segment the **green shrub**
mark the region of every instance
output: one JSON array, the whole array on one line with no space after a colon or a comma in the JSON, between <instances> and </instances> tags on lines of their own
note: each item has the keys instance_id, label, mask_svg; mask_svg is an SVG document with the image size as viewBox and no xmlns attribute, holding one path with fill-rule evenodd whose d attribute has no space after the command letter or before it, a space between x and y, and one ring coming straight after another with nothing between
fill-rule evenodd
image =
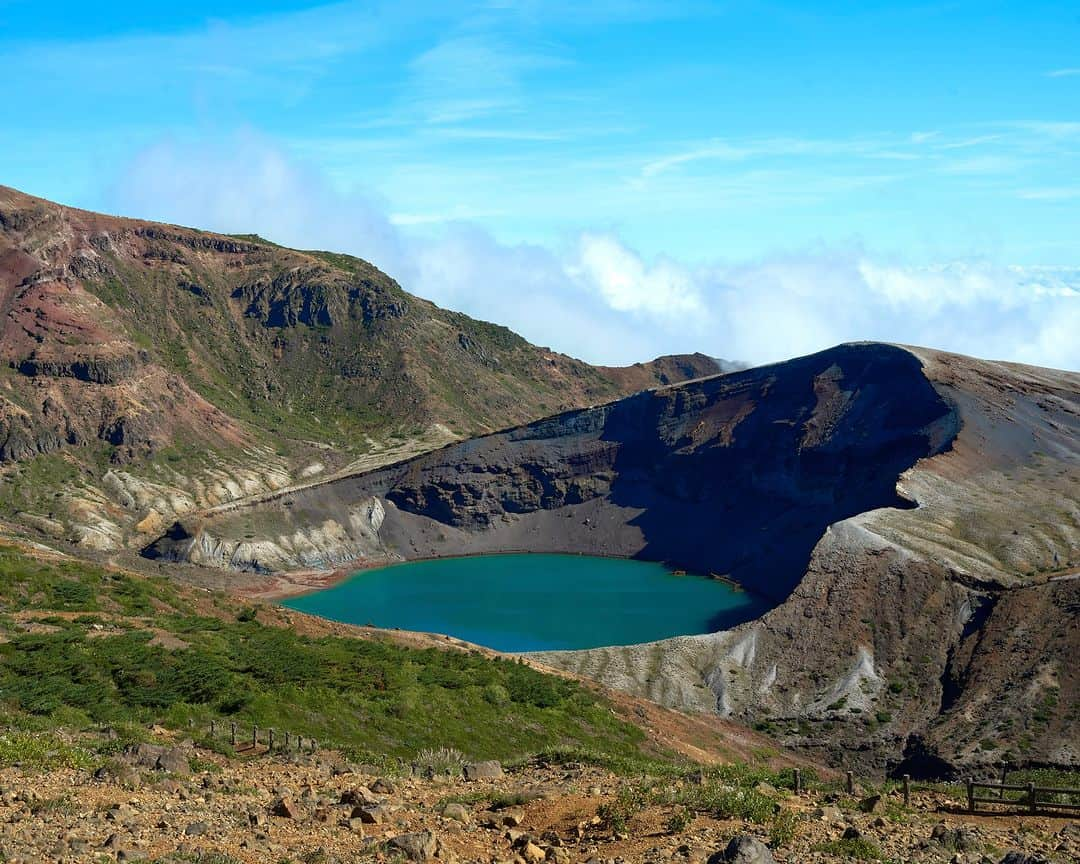
<instances>
[{"instance_id":1,"label":"green shrub","mask_svg":"<svg viewBox=\"0 0 1080 864\"><path fill-rule=\"evenodd\" d=\"M882 852L876 844L865 838L842 838L816 844L812 847L812 851L824 853L841 857L847 857L862 860L879 860Z\"/></svg>"},{"instance_id":2,"label":"green shrub","mask_svg":"<svg viewBox=\"0 0 1080 864\"><path fill-rule=\"evenodd\" d=\"M617 718L605 701L576 682L540 673L525 664L466 652L399 647L388 640L366 640L336 636L306 637L287 629L263 625L222 596L217 598L218 617L194 615L194 606L169 582L108 571L82 562L39 562L0 544L0 613L26 609L108 612L109 618L88 614L56 619L56 631L25 633L11 626L0 644L0 689L10 724L49 729L63 723L82 729L107 725L128 731L158 723L206 736L211 718L285 731L364 756L364 761L407 759L422 748L457 748L479 759L493 758L508 762L542 752L554 757L593 762L627 774L649 771L677 774L684 761L668 752L642 752L645 736L640 729ZM176 636L180 644L157 638L162 631ZM90 628L106 619L108 630L90 632ZM219 727L215 745L228 740ZM122 747L118 740L102 749Z\"/></svg>"},{"instance_id":3,"label":"green shrub","mask_svg":"<svg viewBox=\"0 0 1080 864\"><path fill-rule=\"evenodd\" d=\"M790 810L781 809L776 812L769 826L769 845L774 849L788 846L794 839L796 833L797 817L796 813Z\"/></svg>"},{"instance_id":4,"label":"green shrub","mask_svg":"<svg viewBox=\"0 0 1080 864\"><path fill-rule=\"evenodd\" d=\"M597 815L605 826L614 833L626 833L631 819L643 810L649 802L649 791L647 787L639 785L622 786L618 791L615 799L600 805L597 811Z\"/></svg>"},{"instance_id":5,"label":"green shrub","mask_svg":"<svg viewBox=\"0 0 1080 864\"><path fill-rule=\"evenodd\" d=\"M17 765L26 770L42 770L62 768L78 768L88 770L96 765L96 761L92 754L82 748L69 744L53 734L10 731L0 734L0 769Z\"/></svg>"},{"instance_id":6,"label":"green shrub","mask_svg":"<svg viewBox=\"0 0 1080 864\"><path fill-rule=\"evenodd\" d=\"M766 824L770 822L779 807L774 799L752 789L736 789L717 792L711 809L716 818L725 819L740 819L758 824Z\"/></svg>"},{"instance_id":7,"label":"green shrub","mask_svg":"<svg viewBox=\"0 0 1080 864\"><path fill-rule=\"evenodd\" d=\"M460 776L468 759L464 754L453 748L442 747L438 748L427 748L418 752L413 763L422 771L437 775Z\"/></svg>"},{"instance_id":8,"label":"green shrub","mask_svg":"<svg viewBox=\"0 0 1080 864\"><path fill-rule=\"evenodd\" d=\"M666 824L667 831L672 834L679 834L686 830L693 823L694 814L687 807L680 807L671 812Z\"/></svg>"}]
</instances>

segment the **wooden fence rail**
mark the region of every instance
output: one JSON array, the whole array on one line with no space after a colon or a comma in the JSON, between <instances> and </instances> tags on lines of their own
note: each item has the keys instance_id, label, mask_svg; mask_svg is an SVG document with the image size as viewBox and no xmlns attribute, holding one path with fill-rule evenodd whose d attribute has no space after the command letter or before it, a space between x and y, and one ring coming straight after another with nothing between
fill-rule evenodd
<instances>
[{"instance_id":1,"label":"wooden fence rail","mask_svg":"<svg viewBox=\"0 0 1080 864\"><path fill-rule=\"evenodd\" d=\"M1002 805L1009 804L1016 806L1025 805L1029 813L1035 813L1041 808L1080 810L1080 789L1041 787L1031 783L1021 785L978 781L968 778L966 782L968 806L969 812L976 813L976 806L981 803ZM976 795L978 789L984 789L999 793L993 797ZM1021 792L1026 794L1019 798L1005 798L1005 792ZM1070 802L1055 800L1059 796L1069 796L1078 800Z\"/></svg>"},{"instance_id":2,"label":"wooden fence rail","mask_svg":"<svg viewBox=\"0 0 1080 864\"><path fill-rule=\"evenodd\" d=\"M306 738L292 733L288 730L284 730L284 740L277 738L274 728L260 729L256 724L252 724L249 747L253 750L260 746L260 731L265 731L261 741L265 745L267 753L293 751L300 752L307 751L315 754L319 748L318 741L313 738ZM238 735L238 726L236 722L230 722L227 737L232 747L237 747L241 739ZM211 719L208 729L208 735L212 740L218 737L218 726L217 721Z\"/></svg>"}]
</instances>

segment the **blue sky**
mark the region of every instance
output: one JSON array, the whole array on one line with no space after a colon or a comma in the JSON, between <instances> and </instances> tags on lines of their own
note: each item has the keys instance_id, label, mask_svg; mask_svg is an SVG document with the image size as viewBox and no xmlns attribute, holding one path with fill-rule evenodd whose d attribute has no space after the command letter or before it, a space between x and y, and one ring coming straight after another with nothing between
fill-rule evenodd
<instances>
[{"instance_id":1,"label":"blue sky","mask_svg":"<svg viewBox=\"0 0 1080 864\"><path fill-rule=\"evenodd\" d=\"M696 350L758 362L856 337L921 342L977 354L1078 367L1080 250L1080 10L1065 3L975 3L529 2L259 3L77 4L0 0L0 95L7 121L0 126L0 182L68 204L234 231L256 230L282 242L340 248L370 257L415 292L481 317L503 321L539 342L597 361L625 362L662 351Z\"/></svg>"}]
</instances>

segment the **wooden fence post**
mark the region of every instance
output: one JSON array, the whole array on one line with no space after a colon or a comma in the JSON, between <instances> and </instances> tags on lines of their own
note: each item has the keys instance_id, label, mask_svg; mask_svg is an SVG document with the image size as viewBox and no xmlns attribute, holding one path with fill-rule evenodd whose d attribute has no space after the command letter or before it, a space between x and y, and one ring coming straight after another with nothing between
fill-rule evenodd
<instances>
[{"instance_id":1,"label":"wooden fence post","mask_svg":"<svg viewBox=\"0 0 1080 864\"><path fill-rule=\"evenodd\" d=\"M252 731L252 748L256 747L258 742L257 735L258 727L253 724Z\"/></svg>"},{"instance_id":2,"label":"wooden fence post","mask_svg":"<svg viewBox=\"0 0 1080 864\"><path fill-rule=\"evenodd\" d=\"M793 771L793 780L794 792L796 795L800 794L801 788L801 773L800 769L796 768Z\"/></svg>"},{"instance_id":3,"label":"wooden fence post","mask_svg":"<svg viewBox=\"0 0 1080 864\"><path fill-rule=\"evenodd\" d=\"M231 726L231 745L235 747L237 743L236 728L236 723L232 721Z\"/></svg>"},{"instance_id":4,"label":"wooden fence post","mask_svg":"<svg viewBox=\"0 0 1080 864\"><path fill-rule=\"evenodd\" d=\"M1033 814L1037 811L1036 801L1035 786L1033 782L1028 782L1028 792L1029 812Z\"/></svg>"},{"instance_id":5,"label":"wooden fence post","mask_svg":"<svg viewBox=\"0 0 1080 864\"><path fill-rule=\"evenodd\" d=\"M289 750L290 738L290 733L287 729L284 733L284 749L286 752Z\"/></svg>"},{"instance_id":6,"label":"wooden fence post","mask_svg":"<svg viewBox=\"0 0 1080 864\"><path fill-rule=\"evenodd\" d=\"M210 724L210 737L214 739L216 732L216 721L213 719L211 719Z\"/></svg>"},{"instance_id":7,"label":"wooden fence post","mask_svg":"<svg viewBox=\"0 0 1080 864\"><path fill-rule=\"evenodd\" d=\"M903 798L905 807L910 806L910 774L904 774L902 778L903 782Z\"/></svg>"},{"instance_id":8,"label":"wooden fence post","mask_svg":"<svg viewBox=\"0 0 1080 864\"><path fill-rule=\"evenodd\" d=\"M854 787L853 772L849 770L846 773L846 790L849 795L854 793Z\"/></svg>"},{"instance_id":9,"label":"wooden fence post","mask_svg":"<svg viewBox=\"0 0 1080 864\"><path fill-rule=\"evenodd\" d=\"M966 781L967 788L968 808L969 812L973 813L975 812L974 789L973 780L969 777Z\"/></svg>"}]
</instances>

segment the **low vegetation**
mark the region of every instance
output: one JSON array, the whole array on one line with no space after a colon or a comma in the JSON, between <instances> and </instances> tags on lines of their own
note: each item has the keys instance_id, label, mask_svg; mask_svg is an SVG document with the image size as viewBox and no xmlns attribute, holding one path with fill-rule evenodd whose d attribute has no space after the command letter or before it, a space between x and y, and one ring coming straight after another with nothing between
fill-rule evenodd
<instances>
[{"instance_id":1,"label":"low vegetation","mask_svg":"<svg viewBox=\"0 0 1080 864\"><path fill-rule=\"evenodd\" d=\"M623 785L613 799L601 805L597 812L603 824L616 833L627 833L634 817L651 807L662 806L669 808L667 827L672 834L684 831L692 822L695 814L721 820L738 820L765 827L775 845L788 845L795 834L796 816L781 806L781 801L794 786L791 770L776 771L739 763L692 771L676 770L661 778L647 778Z\"/></svg>"},{"instance_id":2,"label":"low vegetation","mask_svg":"<svg viewBox=\"0 0 1080 864\"><path fill-rule=\"evenodd\" d=\"M820 852L839 857L873 861L880 860L882 856L881 850L873 841L861 838L842 838L816 844L811 851Z\"/></svg>"},{"instance_id":3,"label":"low vegetation","mask_svg":"<svg viewBox=\"0 0 1080 864\"><path fill-rule=\"evenodd\" d=\"M222 596L189 594L168 583L65 560L36 560L11 547L0 549L0 709L11 728L44 732L60 726L76 730L137 729L155 723L174 728L205 730L214 719L221 731L228 723L284 730L342 748L359 758L411 758L424 751L435 761L494 758L511 761L541 752L586 757L632 772L672 763L665 754L645 754L641 730L616 718L604 701L577 683L538 672L522 663L464 652L406 648L389 642L328 636L312 637L260 622L250 608L234 606Z\"/></svg>"}]
</instances>

